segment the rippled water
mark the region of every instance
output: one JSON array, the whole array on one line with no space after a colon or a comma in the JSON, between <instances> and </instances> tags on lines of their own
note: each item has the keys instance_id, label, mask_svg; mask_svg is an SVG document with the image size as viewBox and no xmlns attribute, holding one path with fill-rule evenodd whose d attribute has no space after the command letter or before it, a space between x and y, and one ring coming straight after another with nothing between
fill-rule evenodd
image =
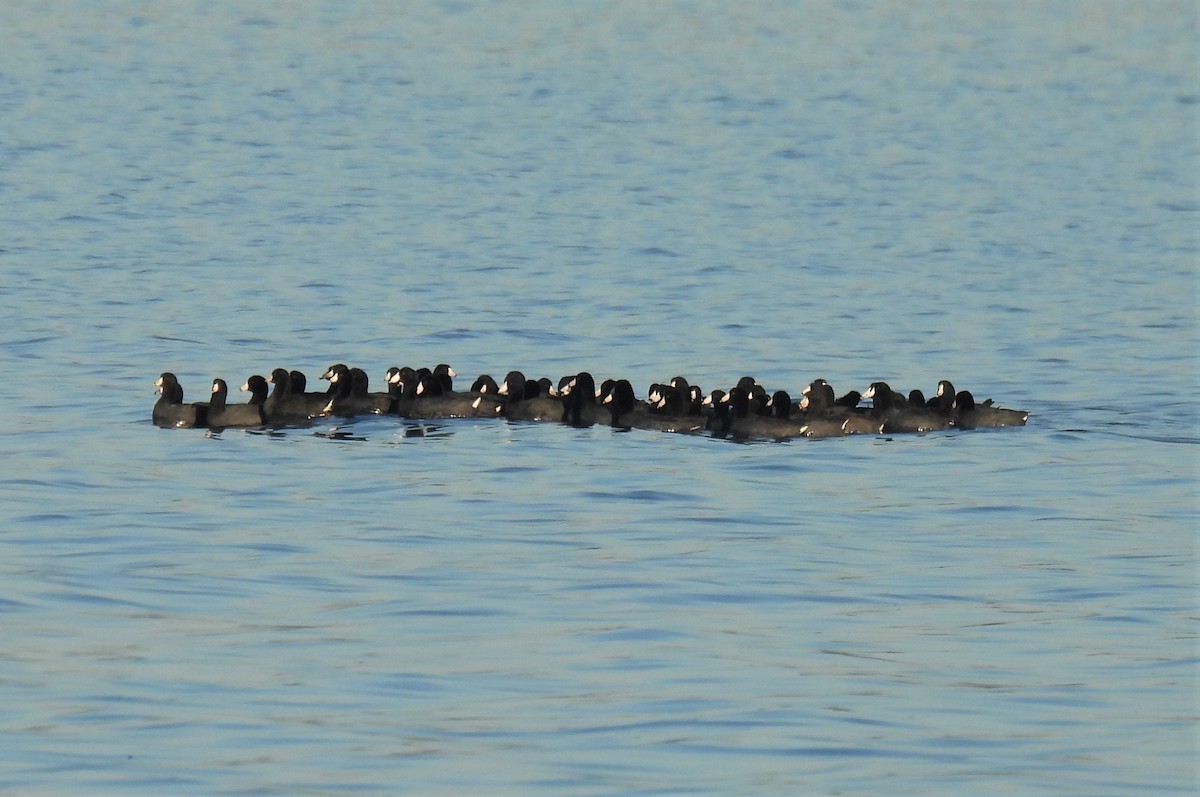
<instances>
[{"instance_id":1,"label":"rippled water","mask_svg":"<svg viewBox=\"0 0 1200 797\"><path fill-rule=\"evenodd\" d=\"M5 372L0 479L0 732L0 793L826 794L1192 794L1197 788L1197 257L1197 13L1192 3L960 4L468 3L431 4L11 4L0 11L0 362ZM939 377L1034 414L1026 428L744 445L701 437L481 421L419 425L378 418L275 432L160 430L150 424L154 377L170 368L197 400L215 375L233 382L282 364L315 375L335 360L363 365L378 382L388 365L451 362L462 375L591 371L645 385L681 373L709 389L748 373L794 393L818 375L845 391L878 379L930 391Z\"/></svg>"}]
</instances>

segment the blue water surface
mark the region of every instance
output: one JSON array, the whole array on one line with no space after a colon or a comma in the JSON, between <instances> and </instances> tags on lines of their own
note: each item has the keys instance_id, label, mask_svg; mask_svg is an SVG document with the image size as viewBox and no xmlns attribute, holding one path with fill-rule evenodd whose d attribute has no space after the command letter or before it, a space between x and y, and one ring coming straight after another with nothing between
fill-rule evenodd
<instances>
[{"instance_id":1,"label":"blue water surface","mask_svg":"<svg viewBox=\"0 0 1200 797\"><path fill-rule=\"evenodd\" d=\"M1044 4L708 2L147 3L71 1L0 8L0 351L5 411L0 422L0 794L1061 795L1194 794L1198 785L1197 421L1200 85L1192 2ZM710 390L749 374L794 394L818 376L845 392L878 380L931 392L939 378L1033 414L1026 428L753 444L662 433L468 419L426 424L376 417L272 431L161 430L149 423L155 377L171 369L196 401L218 375L234 385L280 365L315 376L339 360L364 367L378 387L388 366L451 363L462 376L592 372L645 386L680 374Z\"/></svg>"}]
</instances>

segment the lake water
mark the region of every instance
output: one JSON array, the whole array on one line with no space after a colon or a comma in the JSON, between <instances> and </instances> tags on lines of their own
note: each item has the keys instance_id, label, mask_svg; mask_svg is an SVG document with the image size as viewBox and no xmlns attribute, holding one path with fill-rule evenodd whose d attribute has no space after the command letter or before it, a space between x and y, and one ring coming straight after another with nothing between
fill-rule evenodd
<instances>
[{"instance_id":1,"label":"lake water","mask_svg":"<svg viewBox=\"0 0 1200 797\"><path fill-rule=\"evenodd\" d=\"M1200 85L1194 3L527 2L161 3L9 2L0 11L0 364L5 372L0 471L0 794L1067 795L1194 794L1198 787L1198 308ZM155 377L172 369L195 401L217 375L234 384L280 365L316 375L338 360L364 366L378 386L388 365L451 363L459 373L626 376L639 388L680 373L709 390L748 374L795 394L816 376L845 391L878 379L931 391L939 378L1033 414L1026 428L747 445L701 437L480 420L416 427L383 417L274 432L160 430L149 423Z\"/></svg>"}]
</instances>

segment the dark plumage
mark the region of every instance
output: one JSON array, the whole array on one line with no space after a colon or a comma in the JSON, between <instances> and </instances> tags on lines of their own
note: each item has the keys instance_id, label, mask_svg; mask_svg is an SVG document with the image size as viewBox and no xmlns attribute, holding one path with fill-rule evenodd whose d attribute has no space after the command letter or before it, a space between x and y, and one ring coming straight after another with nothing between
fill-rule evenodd
<instances>
[{"instance_id":1,"label":"dark plumage","mask_svg":"<svg viewBox=\"0 0 1200 797\"><path fill-rule=\"evenodd\" d=\"M268 396L269 386L265 378L261 375L255 374L248 378L246 382L239 389L250 393L250 397L246 403L262 405Z\"/></svg>"},{"instance_id":2,"label":"dark plumage","mask_svg":"<svg viewBox=\"0 0 1200 797\"><path fill-rule=\"evenodd\" d=\"M705 415L703 404L705 396L701 388L697 385L690 384L684 377L678 376L671 379L670 386L680 392L684 398L685 404L684 415L698 417Z\"/></svg>"},{"instance_id":3,"label":"dark plumage","mask_svg":"<svg viewBox=\"0 0 1200 797\"><path fill-rule=\"evenodd\" d=\"M613 382L605 393L601 401L601 406L609 412L612 426L622 428L630 428L643 422L654 420L658 417L655 413L656 408L644 402L637 400L632 385L628 380L620 379Z\"/></svg>"},{"instance_id":4,"label":"dark plumage","mask_svg":"<svg viewBox=\"0 0 1200 797\"><path fill-rule=\"evenodd\" d=\"M795 408L792 403L790 394L784 390L779 390L772 394L767 404L771 417L781 420L790 420L793 412Z\"/></svg>"},{"instance_id":5,"label":"dark plumage","mask_svg":"<svg viewBox=\"0 0 1200 797\"><path fill-rule=\"evenodd\" d=\"M781 440L802 436L805 425L803 421L766 416L756 413L752 408L752 398L750 392L736 386L731 388L726 398L729 408L723 434L745 438L761 438ZM790 405L790 397L787 400Z\"/></svg>"},{"instance_id":6,"label":"dark plumage","mask_svg":"<svg viewBox=\"0 0 1200 797\"><path fill-rule=\"evenodd\" d=\"M438 380L441 385L443 394L448 395L454 393L453 384L453 378L458 376L448 364L442 363L435 366L432 372L433 376Z\"/></svg>"},{"instance_id":7,"label":"dark plumage","mask_svg":"<svg viewBox=\"0 0 1200 797\"><path fill-rule=\"evenodd\" d=\"M274 386L263 405L264 412L267 423L281 425L304 423L323 414L325 405L329 402L324 394L305 394L293 397L290 390L291 375L285 368L275 368L267 380Z\"/></svg>"},{"instance_id":8,"label":"dark plumage","mask_svg":"<svg viewBox=\"0 0 1200 797\"><path fill-rule=\"evenodd\" d=\"M726 398L726 392L715 388L703 401L703 405L708 412L706 420L706 428L716 437L726 437L729 431L730 417L730 406Z\"/></svg>"},{"instance_id":9,"label":"dark plumage","mask_svg":"<svg viewBox=\"0 0 1200 797\"><path fill-rule=\"evenodd\" d=\"M955 403L955 425L962 429L971 429L985 427L1024 426L1030 414L1028 411L993 407L989 401L977 406L971 393L965 390L957 393Z\"/></svg>"},{"instance_id":10,"label":"dark plumage","mask_svg":"<svg viewBox=\"0 0 1200 797\"><path fill-rule=\"evenodd\" d=\"M188 404L183 401L184 395L183 390L175 375L170 372L163 372L154 384L160 396L152 410L152 420L155 425L166 428L202 428L207 426L209 405L205 403L196 403Z\"/></svg>"},{"instance_id":11,"label":"dark plumage","mask_svg":"<svg viewBox=\"0 0 1200 797\"><path fill-rule=\"evenodd\" d=\"M840 437L847 434L845 428L848 418L815 417L804 420L800 433L803 437L814 438Z\"/></svg>"},{"instance_id":12,"label":"dark plumage","mask_svg":"<svg viewBox=\"0 0 1200 797\"><path fill-rule=\"evenodd\" d=\"M704 395L699 386L690 384L688 380L682 376L677 376L672 378L669 385L680 393L684 401L684 414L690 416L699 416L703 415L702 406Z\"/></svg>"},{"instance_id":13,"label":"dark plumage","mask_svg":"<svg viewBox=\"0 0 1200 797\"><path fill-rule=\"evenodd\" d=\"M404 417L412 419L438 419L484 417L498 417L502 408L501 404L488 400L463 394L445 393L442 381L426 369L419 371L415 388L409 396L409 383L405 381L405 395L399 405L400 414Z\"/></svg>"},{"instance_id":14,"label":"dark plumage","mask_svg":"<svg viewBox=\"0 0 1200 797\"><path fill-rule=\"evenodd\" d=\"M208 424L210 428L245 427L254 427L263 425L265 421L262 402L256 403L252 394L251 403L241 404L227 404L228 389L225 380L217 378L213 381L209 405Z\"/></svg>"},{"instance_id":15,"label":"dark plumage","mask_svg":"<svg viewBox=\"0 0 1200 797\"><path fill-rule=\"evenodd\" d=\"M321 393L304 392L306 380L302 372L275 368L268 379L254 374L241 388L251 394L246 404L228 403L228 385L218 378L212 381L211 402L184 403L182 389L173 373L164 372L156 383L159 395L151 413L154 424L165 427L304 426L313 418L328 414L343 416L391 413L414 419L506 417L515 420L555 421L583 427L595 424L691 433L703 427L719 437L781 439L865 434L926 432L955 426L965 428L1026 425L1030 412L995 407L991 399L977 404L969 391L956 392L949 380L939 380L936 394L928 399L919 388L902 395L884 382L873 382L863 396L853 390L838 398L825 379L812 380L798 404L785 389L769 394L753 377L745 376L727 393L717 389L707 396L681 376L650 385L644 401L637 398L628 379L606 379L598 391L592 374L584 370L561 378L556 392L550 379L529 380L519 371L511 371L501 384L483 373L467 392L453 390L454 370L444 362L431 370L393 367L387 370L388 391L371 393L366 372L338 362L321 376L329 381L329 390Z\"/></svg>"},{"instance_id":16,"label":"dark plumage","mask_svg":"<svg viewBox=\"0 0 1200 797\"><path fill-rule=\"evenodd\" d=\"M499 389L490 376L480 376L469 391L461 392L453 390L453 378L458 376L448 364L439 364L433 370L432 375L440 384L443 396L465 399L469 401L473 411L472 417L497 417L502 414L505 402L505 398L499 394Z\"/></svg>"},{"instance_id":17,"label":"dark plumage","mask_svg":"<svg viewBox=\"0 0 1200 797\"><path fill-rule=\"evenodd\" d=\"M873 383L861 397L872 399L872 407L865 412L855 412L847 415L842 424L842 429L845 434L878 434L883 432L886 415L892 410L892 391L885 383ZM880 389L880 397L876 397L876 385L882 385L884 389ZM838 404L844 406L840 399Z\"/></svg>"},{"instance_id":18,"label":"dark plumage","mask_svg":"<svg viewBox=\"0 0 1200 797\"><path fill-rule=\"evenodd\" d=\"M561 394L566 397L563 421L575 426L586 426L598 423L611 423L611 415L598 405L594 378L588 371L578 372L566 385Z\"/></svg>"},{"instance_id":19,"label":"dark plumage","mask_svg":"<svg viewBox=\"0 0 1200 797\"><path fill-rule=\"evenodd\" d=\"M385 414L393 408L394 400L390 393L369 393L369 378L364 370L357 368L349 368L343 364L333 365L327 372L334 394L322 409L322 413L348 417L366 414Z\"/></svg>"},{"instance_id":20,"label":"dark plumage","mask_svg":"<svg viewBox=\"0 0 1200 797\"><path fill-rule=\"evenodd\" d=\"M487 374L481 374L471 386L471 392L486 395L497 395L499 392L499 385L495 382L494 378Z\"/></svg>"},{"instance_id":21,"label":"dark plumage","mask_svg":"<svg viewBox=\"0 0 1200 797\"><path fill-rule=\"evenodd\" d=\"M956 391L952 383L947 380L939 380L935 396L928 400L927 407L947 417L953 418L955 414Z\"/></svg>"},{"instance_id":22,"label":"dark plumage","mask_svg":"<svg viewBox=\"0 0 1200 797\"><path fill-rule=\"evenodd\" d=\"M289 395L294 399L301 397L313 397L324 396L326 403L336 395L339 389L332 382L324 391L307 391L307 379L303 372L292 369L289 373ZM335 366L331 366L320 376L321 380L328 380ZM313 405L319 402L317 398L312 398Z\"/></svg>"},{"instance_id":23,"label":"dark plumage","mask_svg":"<svg viewBox=\"0 0 1200 797\"><path fill-rule=\"evenodd\" d=\"M564 400L547 394L540 382L527 379L522 372L513 370L508 373L499 388L499 393L506 398L502 414L511 420L548 421L562 421L565 413Z\"/></svg>"},{"instance_id":24,"label":"dark plumage","mask_svg":"<svg viewBox=\"0 0 1200 797\"><path fill-rule=\"evenodd\" d=\"M621 379L614 381L602 400L602 405L610 414L610 422L613 427L622 428L633 428L671 432L695 432L703 429L705 424L703 418L686 416L683 404L671 403L672 410L664 412L662 406L652 408L644 402L637 400L631 384L628 380ZM672 387L666 388L678 395L679 391ZM666 401L665 395L659 402Z\"/></svg>"},{"instance_id":25,"label":"dark plumage","mask_svg":"<svg viewBox=\"0 0 1200 797\"><path fill-rule=\"evenodd\" d=\"M853 410L857 410L861 409L859 405L863 397L860 392L852 390L837 399L835 403L838 406Z\"/></svg>"},{"instance_id":26,"label":"dark plumage","mask_svg":"<svg viewBox=\"0 0 1200 797\"><path fill-rule=\"evenodd\" d=\"M852 416L861 414L857 408L858 394L853 393L853 407L838 403L834 390L824 379L816 379L805 390L801 405L805 422L804 436L814 438L842 436L847 433L845 429L846 421Z\"/></svg>"},{"instance_id":27,"label":"dark plumage","mask_svg":"<svg viewBox=\"0 0 1200 797\"><path fill-rule=\"evenodd\" d=\"M408 407L417 396L416 390L419 384L419 374L412 367L390 367L386 373L389 394L392 398L391 411L405 418Z\"/></svg>"},{"instance_id":28,"label":"dark plumage","mask_svg":"<svg viewBox=\"0 0 1200 797\"><path fill-rule=\"evenodd\" d=\"M867 417L870 421L860 427L852 417L844 428L849 433L860 431L872 431L877 423L879 433L925 432L948 428L951 423L951 419L939 413L928 410L923 406L916 407L898 406L897 396L886 382L874 382L862 396L872 400L873 406Z\"/></svg>"}]
</instances>

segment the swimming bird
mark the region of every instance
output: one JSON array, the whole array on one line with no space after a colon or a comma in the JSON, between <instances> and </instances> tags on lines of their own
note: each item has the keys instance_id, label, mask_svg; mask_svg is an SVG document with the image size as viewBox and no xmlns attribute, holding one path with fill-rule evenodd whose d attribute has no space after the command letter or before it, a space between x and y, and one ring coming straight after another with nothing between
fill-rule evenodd
<instances>
[{"instance_id":1,"label":"swimming bird","mask_svg":"<svg viewBox=\"0 0 1200 797\"><path fill-rule=\"evenodd\" d=\"M394 398L387 392L369 392L369 376L361 368L350 368L343 364L335 364L327 373L332 388L337 390L322 409L322 413L348 417L366 414L385 414L393 408Z\"/></svg>"},{"instance_id":2,"label":"swimming bird","mask_svg":"<svg viewBox=\"0 0 1200 797\"><path fill-rule=\"evenodd\" d=\"M261 405L265 402L269 391L269 386L265 378L260 375L256 374L249 377L245 383L241 386L240 390L251 393L247 403Z\"/></svg>"},{"instance_id":3,"label":"swimming bird","mask_svg":"<svg viewBox=\"0 0 1200 797\"><path fill-rule=\"evenodd\" d=\"M752 408L750 394L742 388L735 386L728 393L725 400L729 406L723 435L746 438L750 437L783 440L804 435L805 421L768 416L755 413ZM784 392L788 405L791 398Z\"/></svg>"},{"instance_id":4,"label":"swimming bird","mask_svg":"<svg viewBox=\"0 0 1200 797\"><path fill-rule=\"evenodd\" d=\"M962 429L971 429L985 427L1025 426L1030 414L1028 411L1002 408L992 406L989 400L977 406L971 393L965 390L957 392L955 402L955 425Z\"/></svg>"},{"instance_id":5,"label":"swimming bird","mask_svg":"<svg viewBox=\"0 0 1200 797\"><path fill-rule=\"evenodd\" d=\"M209 427L215 429L233 427L254 427L263 425L265 421L262 403L254 403L254 396L251 397L251 403L239 404L227 404L228 387L223 379L218 378L213 381L209 405L208 420Z\"/></svg>"},{"instance_id":6,"label":"swimming bird","mask_svg":"<svg viewBox=\"0 0 1200 797\"><path fill-rule=\"evenodd\" d=\"M338 393L338 387L331 383L324 391L307 391L307 379L303 372L294 369L289 372L289 384L288 388L289 396L295 399L310 396L325 396L326 402ZM324 380L328 380L334 366L332 366L319 377ZM317 399L313 398L313 403L317 404Z\"/></svg>"},{"instance_id":7,"label":"swimming bird","mask_svg":"<svg viewBox=\"0 0 1200 797\"><path fill-rule=\"evenodd\" d=\"M951 424L950 418L922 407L897 406L896 394L886 382L875 382L870 385L862 397L872 399L873 405L867 416L869 423L863 431L872 429L878 422L878 433L926 432L948 428ZM857 424L850 424L856 419L850 418L843 430L850 434L852 428L857 428Z\"/></svg>"},{"instance_id":8,"label":"swimming bird","mask_svg":"<svg viewBox=\"0 0 1200 797\"><path fill-rule=\"evenodd\" d=\"M324 406L329 402L324 394L307 394L292 396L290 390L291 377L288 370L281 368L272 369L271 376L266 380L274 386L264 403L263 409L267 423L281 425L304 423L323 414Z\"/></svg>"},{"instance_id":9,"label":"swimming bird","mask_svg":"<svg viewBox=\"0 0 1200 797\"><path fill-rule=\"evenodd\" d=\"M304 373L299 370L293 369L289 371L289 391L293 396L306 395L307 379Z\"/></svg>"},{"instance_id":10,"label":"swimming bird","mask_svg":"<svg viewBox=\"0 0 1200 797\"><path fill-rule=\"evenodd\" d=\"M666 386L675 396L661 396L655 408L637 399L631 384L628 380L620 379L614 381L602 400L602 404L610 413L612 427L629 428L686 433L704 430L706 420L697 416L686 416L685 405L677 400L682 395L675 387Z\"/></svg>"},{"instance_id":11,"label":"swimming bird","mask_svg":"<svg viewBox=\"0 0 1200 797\"><path fill-rule=\"evenodd\" d=\"M855 412L866 412L859 405L863 397L861 393L852 389L834 402L838 406L844 407Z\"/></svg>"},{"instance_id":12,"label":"swimming bird","mask_svg":"<svg viewBox=\"0 0 1200 797\"><path fill-rule=\"evenodd\" d=\"M705 415L703 402L705 395L699 385L690 384L683 376L676 376L671 381L669 385L682 393L686 402L684 414L690 416L701 416Z\"/></svg>"},{"instance_id":13,"label":"swimming bird","mask_svg":"<svg viewBox=\"0 0 1200 797\"><path fill-rule=\"evenodd\" d=\"M152 410L152 420L155 425L165 428L206 428L209 405L203 402L187 404L183 402L184 392L174 373L164 371L154 384L160 396Z\"/></svg>"},{"instance_id":14,"label":"swimming bird","mask_svg":"<svg viewBox=\"0 0 1200 797\"><path fill-rule=\"evenodd\" d=\"M588 371L581 371L569 380L560 394L565 397L565 409L563 421L574 426L587 426L599 423L603 424L611 422L611 416L597 402L594 377Z\"/></svg>"},{"instance_id":15,"label":"swimming bird","mask_svg":"<svg viewBox=\"0 0 1200 797\"><path fill-rule=\"evenodd\" d=\"M862 394L862 398L872 399L872 407L865 412L860 413L856 412L846 416L841 427L844 434L877 434L882 433L886 414L891 410L891 390L885 383L874 383ZM886 394L880 389L880 396L886 395L886 398L876 398L876 384L882 385L886 390Z\"/></svg>"},{"instance_id":16,"label":"swimming bird","mask_svg":"<svg viewBox=\"0 0 1200 797\"><path fill-rule=\"evenodd\" d=\"M953 385L950 381L942 379L938 383L935 396L927 401L927 406L935 410L948 417L953 417L957 394Z\"/></svg>"},{"instance_id":17,"label":"swimming bird","mask_svg":"<svg viewBox=\"0 0 1200 797\"><path fill-rule=\"evenodd\" d=\"M419 369L415 388L410 388L410 382L405 382L405 393L397 409L403 417L413 419L439 419L485 417L498 417L503 405L493 402L486 402L481 398L473 398L467 395L444 392L443 383L427 369Z\"/></svg>"},{"instance_id":18,"label":"swimming bird","mask_svg":"<svg viewBox=\"0 0 1200 797\"><path fill-rule=\"evenodd\" d=\"M469 401L473 414L465 417L497 417L502 413L504 404L504 397L498 395L498 388L492 380L490 392L486 389L488 385L484 382L484 390L475 390L473 385L472 390L463 392L455 391L453 387L453 380L458 374L447 364L443 363L435 366L431 374L440 384L442 397L454 397Z\"/></svg>"},{"instance_id":19,"label":"swimming bird","mask_svg":"<svg viewBox=\"0 0 1200 797\"><path fill-rule=\"evenodd\" d=\"M508 373L499 388L499 394L506 398L503 410L504 416L511 420L548 421L563 421L565 414L564 399L548 394L539 381L528 380L522 372L514 370Z\"/></svg>"},{"instance_id":20,"label":"swimming bird","mask_svg":"<svg viewBox=\"0 0 1200 797\"><path fill-rule=\"evenodd\" d=\"M841 401L837 399L833 387L823 379L816 379L805 388L800 404L804 419L811 421L826 419L838 421L839 425L846 419L852 415L865 413L858 406L859 394L853 391Z\"/></svg>"},{"instance_id":21,"label":"swimming bird","mask_svg":"<svg viewBox=\"0 0 1200 797\"><path fill-rule=\"evenodd\" d=\"M471 386L470 392L475 393L489 395L495 395L499 393L499 387L494 378L487 374L481 374Z\"/></svg>"},{"instance_id":22,"label":"swimming bird","mask_svg":"<svg viewBox=\"0 0 1200 797\"><path fill-rule=\"evenodd\" d=\"M731 422L729 418L730 405L726 398L726 392L715 388L702 402L707 414L705 428L715 437L723 437L727 436Z\"/></svg>"},{"instance_id":23,"label":"swimming bird","mask_svg":"<svg viewBox=\"0 0 1200 797\"><path fill-rule=\"evenodd\" d=\"M442 387L443 396L454 392L453 385L453 378L457 376L456 372L446 363L439 363L432 371L433 376L439 381Z\"/></svg>"}]
</instances>

